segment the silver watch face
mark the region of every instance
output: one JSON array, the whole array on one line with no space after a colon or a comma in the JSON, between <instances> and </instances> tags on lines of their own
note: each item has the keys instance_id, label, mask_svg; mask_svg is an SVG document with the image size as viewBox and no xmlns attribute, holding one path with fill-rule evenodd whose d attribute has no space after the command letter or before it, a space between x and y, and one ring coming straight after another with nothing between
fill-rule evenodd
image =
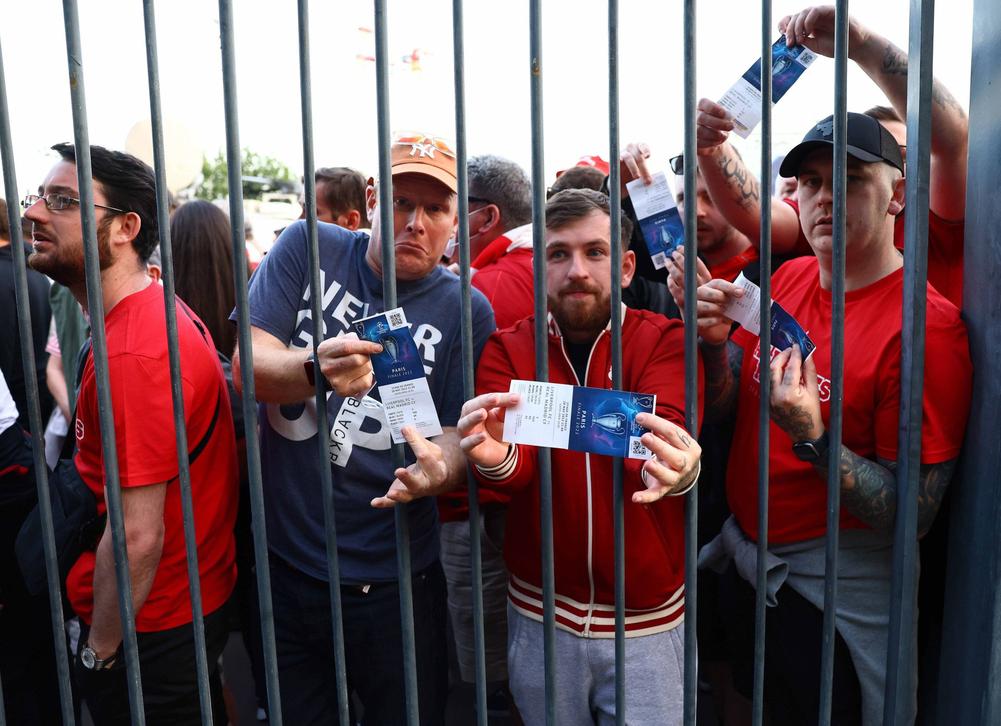
<instances>
[{"instance_id":1,"label":"silver watch face","mask_svg":"<svg viewBox=\"0 0 1001 726\"><path fill-rule=\"evenodd\" d=\"M81 651L80 657L82 665L89 670L93 670L96 663L96 655L92 648L85 646Z\"/></svg>"}]
</instances>

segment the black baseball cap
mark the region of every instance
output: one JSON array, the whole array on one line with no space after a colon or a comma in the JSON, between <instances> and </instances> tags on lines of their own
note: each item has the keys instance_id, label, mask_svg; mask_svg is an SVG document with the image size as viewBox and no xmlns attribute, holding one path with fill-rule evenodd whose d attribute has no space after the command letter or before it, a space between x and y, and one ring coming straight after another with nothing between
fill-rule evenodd
<instances>
[{"instance_id":1,"label":"black baseball cap","mask_svg":"<svg viewBox=\"0 0 1001 726\"><path fill-rule=\"evenodd\" d=\"M847 115L847 153L858 160L869 163L884 161L904 173L904 165L899 145L893 136L875 118L862 114L850 112ZM801 142L786 155L779 169L780 175L784 177L798 177L801 163L808 154L820 148L833 147L834 123L832 114L813 126Z\"/></svg>"}]
</instances>

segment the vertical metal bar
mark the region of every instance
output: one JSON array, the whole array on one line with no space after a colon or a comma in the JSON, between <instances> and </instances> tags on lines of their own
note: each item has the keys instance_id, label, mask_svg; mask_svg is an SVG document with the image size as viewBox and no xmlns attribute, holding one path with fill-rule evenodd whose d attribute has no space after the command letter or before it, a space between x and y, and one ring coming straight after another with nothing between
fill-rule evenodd
<instances>
[{"instance_id":1,"label":"vertical metal bar","mask_svg":"<svg viewBox=\"0 0 1001 726\"><path fill-rule=\"evenodd\" d=\"M772 0L762 0L761 15L761 52L760 75L761 99L761 139L760 188L761 210L759 245L760 263L760 295L759 346L761 360L770 360L771 342L771 203L772 81ZM766 621L766 581L768 554L768 525L770 442L770 376L761 375L759 386L758 456L758 528L755 603L754 671L752 702L752 724L757 726L763 725Z\"/></svg>"},{"instance_id":2,"label":"vertical metal bar","mask_svg":"<svg viewBox=\"0 0 1001 726\"><path fill-rule=\"evenodd\" d=\"M22 361L27 395L37 493L41 518L49 603L59 686L61 712L63 724L72 724L74 720L68 653L67 653L59 571L55 548L47 467L45 458L34 348L32 344L31 313L28 298L27 276L17 193L17 182L10 127L2 49L0 47L0 155L3 161L3 176L12 251L14 261L15 291L20 339L22 343ZM0 726L3 726L3 701L0 695Z\"/></svg>"},{"instance_id":3,"label":"vertical metal bar","mask_svg":"<svg viewBox=\"0 0 1001 726\"><path fill-rule=\"evenodd\" d=\"M622 245L621 223L622 207L619 156L619 74L618 43L618 0L608 0L609 138L609 169L610 222L611 308L610 312L612 383L613 389L622 389L622 289L621 285ZM623 460L617 456L613 461L614 585L615 599L615 686L616 724L625 726L626 703L625 698L625 598L624 481Z\"/></svg>"},{"instance_id":4,"label":"vertical metal bar","mask_svg":"<svg viewBox=\"0 0 1001 726\"><path fill-rule=\"evenodd\" d=\"M908 146L906 184L903 309L902 318L901 388L897 467L897 510L894 533L894 562L890 604L889 646L884 706L884 724L906 724L911 714L915 684L912 677L914 623L916 614L918 563L918 481L920 469L927 287L928 220L930 172L932 66L934 22L934 0L912 0L910 6L909 59L907 114Z\"/></svg>"},{"instance_id":5,"label":"vertical metal bar","mask_svg":"<svg viewBox=\"0 0 1001 726\"><path fill-rule=\"evenodd\" d=\"M389 103L387 18L385 0L374 0L375 26L378 130L379 146L379 199L384 309L389 310L397 305L391 164L390 113ZM403 661L408 725L417 726L419 719L419 703L413 611L412 578L408 505L398 503L394 508L400 597ZM392 444L392 460L394 468L405 466L403 444Z\"/></svg>"},{"instance_id":6,"label":"vertical metal bar","mask_svg":"<svg viewBox=\"0 0 1001 726\"><path fill-rule=\"evenodd\" d=\"M825 543L825 592L823 617L819 723L823 726L830 725L833 690L833 675L835 640L835 619L838 577L838 552L840 529L840 464L842 440L845 297L847 122L848 0L837 0L835 26L835 89L833 168L833 228L832 281L831 392L828 429L830 441L827 483L827 533Z\"/></svg>"},{"instance_id":7,"label":"vertical metal bar","mask_svg":"<svg viewBox=\"0 0 1001 726\"><path fill-rule=\"evenodd\" d=\"M546 284L545 229L546 188L544 162L541 0L529 0L530 46L530 77L532 160L533 252L535 371L536 381L548 382L548 326ZM540 523L542 575L545 710L547 726L554 726L556 689L555 666L555 592L553 540L553 507L551 456L549 448L541 447L537 451L540 480Z\"/></svg>"},{"instance_id":8,"label":"vertical metal bar","mask_svg":"<svg viewBox=\"0 0 1001 726\"><path fill-rule=\"evenodd\" d=\"M343 622L332 476L329 461L329 426L326 394L321 376L316 376L315 403L317 419L317 455L320 460L320 481L323 500L329 593L331 604L332 634L339 723L346 724L350 722L343 630ZM298 0L298 27L301 111L303 146L303 170L305 189L307 234L309 259L313 355L318 370L317 348L323 340L324 333L317 225L311 95L311 76L309 34L309 0Z\"/></svg>"},{"instance_id":9,"label":"vertical metal bar","mask_svg":"<svg viewBox=\"0 0 1001 726\"><path fill-rule=\"evenodd\" d=\"M197 546L191 488L190 468L179 351L167 184L159 87L157 41L153 0L143 0L143 7L156 193L164 297L175 436L178 460L178 478L181 501L190 597L192 609L196 672L202 723L206 726L213 724L211 696L209 681Z\"/></svg>"},{"instance_id":10,"label":"vertical metal bar","mask_svg":"<svg viewBox=\"0 0 1001 726\"><path fill-rule=\"evenodd\" d=\"M242 402L246 436L246 447L259 607L260 611L269 723L273 726L281 726L282 719L274 629L274 622L260 459L260 444L257 435L258 421L253 369L253 352L250 329L250 315L247 294L246 248L244 234L242 180L232 7L230 0L219 0L219 16L226 129L229 205L234 266L234 275L238 322L238 344L242 390Z\"/></svg>"},{"instance_id":11,"label":"vertical metal bar","mask_svg":"<svg viewBox=\"0 0 1001 726\"><path fill-rule=\"evenodd\" d=\"M697 489L693 489L686 495L685 510L685 595L684 648L684 725L695 726L697 706L697 608L698 498ZM684 204L685 300L684 315L685 343L685 405L686 427L691 434L698 435L698 366L696 312L696 296L697 204ZM687 201L696 199L696 131L695 127L696 105L696 0L684 0L684 197Z\"/></svg>"},{"instance_id":12,"label":"vertical metal bar","mask_svg":"<svg viewBox=\"0 0 1001 726\"><path fill-rule=\"evenodd\" d=\"M126 668L126 675L132 723L139 726L145 723L129 564L127 555L113 412L110 388L100 263L97 242L91 161L77 4L75 0L63 0L63 8L74 132L75 160L78 179L88 306L91 324L92 354L98 397L99 421L105 479L106 503L112 538Z\"/></svg>"},{"instance_id":13,"label":"vertical metal bar","mask_svg":"<svg viewBox=\"0 0 1001 726\"><path fill-rule=\"evenodd\" d=\"M464 25L462 0L453 0L453 52L458 210L458 232L461 297L460 312L462 336L462 360L464 399L469 400L475 396L474 356L472 326L469 226L468 221L468 187L465 112L464 61ZM478 481L467 471L469 532L471 567L471 590L473 611L476 705L477 726L488 726L484 618L482 588L482 560L478 492Z\"/></svg>"},{"instance_id":14,"label":"vertical metal bar","mask_svg":"<svg viewBox=\"0 0 1001 726\"><path fill-rule=\"evenodd\" d=\"M1001 488L995 486L1001 466L1001 447L997 446L998 402L1001 398L1001 376L977 374L973 376L970 414L960 469L950 486L951 507L944 620L942 630L937 709L940 724L1001 724L1001 690L994 685L1001 681L1001 590L997 573L1001 570L1001 539L997 535L997 512L1001 506ZM997 171L1001 148L997 109L1001 107L1001 8L995 0L974 0L973 8L968 155L965 228L963 316L967 328L974 371L994 371L1001 353L1001 285L996 284L1001 273L1001 206L997 202Z\"/></svg>"}]
</instances>

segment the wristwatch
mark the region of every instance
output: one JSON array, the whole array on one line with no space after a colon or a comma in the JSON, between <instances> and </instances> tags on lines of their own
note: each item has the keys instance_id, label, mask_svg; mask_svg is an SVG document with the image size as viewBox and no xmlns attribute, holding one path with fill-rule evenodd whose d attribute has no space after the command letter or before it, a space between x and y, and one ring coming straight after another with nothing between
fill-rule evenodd
<instances>
[{"instance_id":1,"label":"wristwatch","mask_svg":"<svg viewBox=\"0 0 1001 726\"><path fill-rule=\"evenodd\" d=\"M316 383L314 357L311 355L304 360L303 365L306 377L310 385L315 387ZM331 390L325 375L322 380L322 385L324 390L327 391Z\"/></svg>"},{"instance_id":2,"label":"wristwatch","mask_svg":"<svg viewBox=\"0 0 1001 726\"><path fill-rule=\"evenodd\" d=\"M97 671L110 669L114 665L117 660L117 651L107 658L103 659L97 658L96 652L87 644L82 647L80 653L80 661L84 668L91 671Z\"/></svg>"},{"instance_id":3,"label":"wristwatch","mask_svg":"<svg viewBox=\"0 0 1001 726\"><path fill-rule=\"evenodd\" d=\"M829 448L829 433L825 430L823 434L816 439L799 441L793 443L792 448L794 453L800 460L811 463L818 463L825 459Z\"/></svg>"}]
</instances>

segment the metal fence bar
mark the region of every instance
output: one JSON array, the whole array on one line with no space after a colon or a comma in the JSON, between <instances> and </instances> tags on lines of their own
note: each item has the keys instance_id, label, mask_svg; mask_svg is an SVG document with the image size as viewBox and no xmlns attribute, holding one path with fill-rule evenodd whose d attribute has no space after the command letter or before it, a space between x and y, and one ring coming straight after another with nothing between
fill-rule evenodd
<instances>
[{"instance_id":1,"label":"metal fence bar","mask_svg":"<svg viewBox=\"0 0 1001 726\"><path fill-rule=\"evenodd\" d=\"M320 482L323 501L329 593L331 604L335 678L339 724L350 723L345 653L343 633L343 622L332 476L329 460L329 429L327 399L322 376L316 375L315 380L315 403L317 422L317 455L320 459ZM309 32L309 0L298 0L298 29L303 160L310 281L309 294L312 325L312 345L315 370L320 371L317 349L324 338L324 331L317 227L311 89L311 74Z\"/></svg>"},{"instance_id":2,"label":"metal fence bar","mask_svg":"<svg viewBox=\"0 0 1001 726\"><path fill-rule=\"evenodd\" d=\"M761 0L761 53L760 76L761 98L761 155L759 176L761 209L759 246L760 288L759 349L761 361L770 360L771 344L771 206L772 94L772 0ZM752 724L762 726L764 711L765 650L766 626L766 592L768 552L770 433L770 376L761 374L759 384L758 462L758 527L755 599L754 674L752 701Z\"/></svg>"},{"instance_id":3,"label":"metal fence bar","mask_svg":"<svg viewBox=\"0 0 1001 726\"><path fill-rule=\"evenodd\" d=\"M374 0L375 22L378 135L379 141L379 199L382 265L383 301L385 310L391 309L397 305L390 136L390 112L389 103L387 19L385 0ZM396 532L398 576L400 595L402 645L407 717L409 726L417 726L419 719L419 702L413 610L412 575L408 505L398 503L394 508ZM392 461L395 469L405 466L403 444L392 444Z\"/></svg>"},{"instance_id":4,"label":"metal fence bar","mask_svg":"<svg viewBox=\"0 0 1001 726\"><path fill-rule=\"evenodd\" d=\"M62 721L67 726L74 723L74 718L68 654L64 628L64 621L59 570L55 550L47 465L45 460L40 405L31 328L31 314L28 298L27 275L17 192L17 182L10 127L2 50L0 46L0 155L3 161L3 175L12 252L14 261L15 293L20 338L22 342L22 361L27 395L38 503L41 518L49 603L57 669ZM4 724L4 702L0 691L0 726Z\"/></svg>"},{"instance_id":5,"label":"metal fence bar","mask_svg":"<svg viewBox=\"0 0 1001 726\"><path fill-rule=\"evenodd\" d=\"M997 281L1001 268L1001 212L997 192L997 169L1001 154L998 112L1001 100L1001 6L994 0L974 0L973 11L965 238L963 269L963 319L967 327L974 371L969 422L960 467L950 486L950 514L945 605L941 641L936 724L1001 724L1001 655L999 570L1001 539L997 535L997 512L1001 506L1001 489L995 485L1001 465L1001 447L997 446L998 402L1001 398L1001 376L979 373L992 368L1001 357L1001 287Z\"/></svg>"},{"instance_id":6,"label":"metal fence bar","mask_svg":"<svg viewBox=\"0 0 1001 726\"><path fill-rule=\"evenodd\" d=\"M229 204L234 267L234 274L238 329L238 344L242 391L242 404L246 435L246 449L259 607L260 611L269 723L273 726L281 726L282 719L274 629L274 622L261 471L260 444L257 435L258 421L253 369L253 352L250 329L250 315L247 294L246 248L244 236L243 198L237 97L236 70L232 9L230 0L219 0L219 17L226 130Z\"/></svg>"},{"instance_id":7,"label":"metal fence bar","mask_svg":"<svg viewBox=\"0 0 1001 726\"><path fill-rule=\"evenodd\" d=\"M825 593L823 618L819 723L824 726L830 725L833 690L833 676L835 641L835 606L837 594L838 554L840 527L840 463L842 443L845 298L847 119L848 0L837 0L835 26L835 89L833 167L833 225L832 284L831 391L828 429L830 442L827 481L827 533L825 543Z\"/></svg>"},{"instance_id":8,"label":"metal fence bar","mask_svg":"<svg viewBox=\"0 0 1001 726\"><path fill-rule=\"evenodd\" d=\"M461 340L464 401L475 397L475 380L472 326L469 224L465 105L464 38L463 0L453 0L452 8L454 85L457 179L460 298ZM475 670L476 716L478 726L488 726L485 651L485 626L482 590L482 560L478 494L479 486L471 471L467 471L469 536L470 548Z\"/></svg>"},{"instance_id":9,"label":"metal fence bar","mask_svg":"<svg viewBox=\"0 0 1001 726\"><path fill-rule=\"evenodd\" d=\"M612 387L617 390L622 389L622 298L621 271L623 250L621 229L622 201L619 156L619 117L618 0L608 0L608 43L609 163L611 299L610 323L611 335L611 365ZM626 726L625 678L626 653L625 648L625 576L624 471L622 458L614 457L613 464L614 582L615 604L615 686L616 724Z\"/></svg>"},{"instance_id":10,"label":"metal fence bar","mask_svg":"<svg viewBox=\"0 0 1001 726\"><path fill-rule=\"evenodd\" d=\"M685 0L683 25L684 45L684 199L689 201L684 206L683 224L686 231L684 239L685 266L684 270L685 394L685 416L687 430L693 435L698 435L698 341L696 319L696 273L697 235L692 232L697 229L697 214L696 163L696 0ZM696 720L698 688L697 659L697 610L698 494L696 486L685 497L685 593L683 718L685 726L694 726Z\"/></svg>"},{"instance_id":11,"label":"metal fence bar","mask_svg":"<svg viewBox=\"0 0 1001 726\"><path fill-rule=\"evenodd\" d=\"M107 510L112 538L131 716L133 725L142 726L145 722L130 573L126 545L113 412L109 376L99 253L97 244L92 173L78 12L76 0L64 0L63 7L75 145L75 162L78 180L88 304L91 325L92 355L97 391Z\"/></svg>"},{"instance_id":12,"label":"metal fence bar","mask_svg":"<svg viewBox=\"0 0 1001 726\"><path fill-rule=\"evenodd\" d=\"M548 383L548 325L546 287L545 230L546 187L544 163L541 0L529 0L531 129L532 139L532 172L534 311L535 380ZM547 726L554 726L556 688L555 667L555 593L553 538L553 509L551 451L544 446L537 449L540 487L540 523L542 575L545 710Z\"/></svg>"},{"instance_id":13,"label":"metal fence bar","mask_svg":"<svg viewBox=\"0 0 1001 726\"><path fill-rule=\"evenodd\" d=\"M907 136L908 144L906 184L903 305L902 316L901 388L897 466L897 506L894 533L894 562L890 604L889 646L884 706L884 724L906 724L911 711L915 685L911 665L915 656L912 641L916 611L918 567L918 481L920 472L928 260L928 219L930 176L932 65L934 25L934 0L911 0L910 8L908 95L907 102Z\"/></svg>"},{"instance_id":14,"label":"metal fence bar","mask_svg":"<svg viewBox=\"0 0 1001 726\"><path fill-rule=\"evenodd\" d=\"M211 695L209 681L196 535L192 497L188 441L185 422L184 402L179 348L167 185L159 85L157 41L153 0L143 0L143 7L155 180L156 184L156 197L169 362L176 446L178 459L178 480L181 502L190 598L192 607L196 673L202 722L205 726L211 726L213 722Z\"/></svg>"}]
</instances>

